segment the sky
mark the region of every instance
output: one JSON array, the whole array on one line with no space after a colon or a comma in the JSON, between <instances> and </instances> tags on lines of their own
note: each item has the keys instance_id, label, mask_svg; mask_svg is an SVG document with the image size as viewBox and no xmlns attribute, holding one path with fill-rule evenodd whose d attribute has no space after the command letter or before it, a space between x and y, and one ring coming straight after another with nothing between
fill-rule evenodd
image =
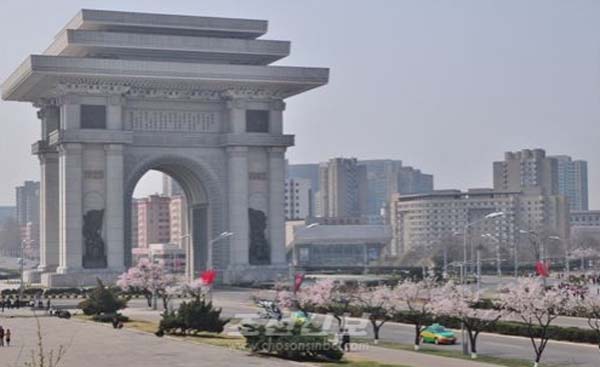
<instances>
[{"instance_id":1,"label":"sky","mask_svg":"<svg viewBox=\"0 0 600 367\"><path fill-rule=\"evenodd\" d=\"M0 5L0 79L4 80L30 53L42 53L55 35L80 8L86 8L264 19L269 21L269 32L262 38L292 41L292 55L276 64L330 68L330 83L326 86L288 99L285 115L285 133L296 134L296 146L289 149L287 156L291 163L320 162L332 157L382 158L399 159L434 176L437 189L483 187L492 186L492 161L503 159L504 151L543 147L550 154L565 154L588 161L591 208L600 209L600 24L600 1L568 0L559 1L483 0L304 0L300 1L264 0L74 1L1 0ZM30 154L30 145L40 137L40 127L33 107L28 103L0 102L0 122L3 127L0 137L0 205L14 205L14 187L25 180L39 178L38 159ZM141 179L135 195L160 191L159 177L155 175Z\"/></svg>"}]
</instances>

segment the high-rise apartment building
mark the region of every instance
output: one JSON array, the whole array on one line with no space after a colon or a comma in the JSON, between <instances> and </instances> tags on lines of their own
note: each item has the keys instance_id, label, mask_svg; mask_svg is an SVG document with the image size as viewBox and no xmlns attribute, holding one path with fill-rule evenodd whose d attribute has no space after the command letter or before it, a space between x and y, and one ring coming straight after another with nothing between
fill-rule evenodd
<instances>
[{"instance_id":1,"label":"high-rise apartment building","mask_svg":"<svg viewBox=\"0 0 600 367\"><path fill-rule=\"evenodd\" d=\"M162 195L165 196L169 196L182 195L184 194L183 190L179 184L172 178L168 175L163 173L162 178Z\"/></svg>"},{"instance_id":2,"label":"high-rise apartment building","mask_svg":"<svg viewBox=\"0 0 600 367\"><path fill-rule=\"evenodd\" d=\"M39 224L40 183L35 181L25 181L24 185L16 187L16 218L18 226L23 226L30 222Z\"/></svg>"},{"instance_id":3,"label":"high-rise apartment building","mask_svg":"<svg viewBox=\"0 0 600 367\"><path fill-rule=\"evenodd\" d=\"M308 179L294 177L286 179L285 184L285 214L286 220L302 220L307 218L313 216L313 195L311 185L311 181Z\"/></svg>"},{"instance_id":4,"label":"high-rise apartment building","mask_svg":"<svg viewBox=\"0 0 600 367\"><path fill-rule=\"evenodd\" d=\"M138 229L138 248L147 248L149 244L160 243L170 243L170 219L171 215L170 206L171 197L156 195L152 195L145 198L137 199Z\"/></svg>"},{"instance_id":5,"label":"high-rise apartment building","mask_svg":"<svg viewBox=\"0 0 600 367\"><path fill-rule=\"evenodd\" d=\"M367 210L367 199L368 195L367 180L367 173L365 165L359 165L355 158L334 158L325 163L321 163L319 167L319 186L320 216L329 217L359 217L366 214Z\"/></svg>"},{"instance_id":6,"label":"high-rise apartment building","mask_svg":"<svg viewBox=\"0 0 600 367\"><path fill-rule=\"evenodd\" d=\"M494 189L498 191L521 191L533 188L541 188L544 195L559 195L558 162L555 158L547 157L544 149L525 149L517 152L506 152L504 161L493 162L494 185Z\"/></svg>"},{"instance_id":7,"label":"high-rise apartment building","mask_svg":"<svg viewBox=\"0 0 600 367\"><path fill-rule=\"evenodd\" d=\"M32 258L39 258L39 250L40 232L39 228L40 220L40 183L35 181L25 181L23 185L16 187L16 219L20 234L19 238L24 248L25 256Z\"/></svg>"},{"instance_id":8,"label":"high-rise apartment building","mask_svg":"<svg viewBox=\"0 0 600 367\"><path fill-rule=\"evenodd\" d=\"M139 247L139 242L138 238L139 234L138 223L139 218L138 213L138 202L140 199L133 198L131 204L131 248L135 248Z\"/></svg>"},{"instance_id":9,"label":"high-rise apartment building","mask_svg":"<svg viewBox=\"0 0 600 367\"><path fill-rule=\"evenodd\" d=\"M14 206L0 206L0 226L6 220L11 217L15 218L16 216L16 207Z\"/></svg>"},{"instance_id":10,"label":"high-rise apartment building","mask_svg":"<svg viewBox=\"0 0 600 367\"><path fill-rule=\"evenodd\" d=\"M178 245L180 248L184 249L186 244L189 239L189 235L187 223L187 203L185 195L176 195L171 197L169 206L170 216L170 243Z\"/></svg>"},{"instance_id":11,"label":"high-rise apartment building","mask_svg":"<svg viewBox=\"0 0 600 367\"><path fill-rule=\"evenodd\" d=\"M550 157L557 160L558 164L558 183L559 193L567 197L569 202L569 206L572 211L585 211L589 209L588 200L588 177L587 162L582 160L572 160L571 156L561 155Z\"/></svg>"},{"instance_id":12,"label":"high-rise apartment building","mask_svg":"<svg viewBox=\"0 0 600 367\"><path fill-rule=\"evenodd\" d=\"M359 164L366 166L367 174L368 197L367 208L367 214L371 216L380 216L382 208L386 207L394 193L406 194L425 193L433 191L433 175L423 173L419 170L412 167L402 165L402 161L398 160L378 159L380 160L365 160L359 161Z\"/></svg>"},{"instance_id":13,"label":"high-rise apartment building","mask_svg":"<svg viewBox=\"0 0 600 367\"><path fill-rule=\"evenodd\" d=\"M311 215L315 215L320 212L318 208L320 203L319 202L319 164L293 164L291 165L287 165L286 174L286 178L302 179L306 179L310 180L311 189L312 195L312 200L311 204L312 210Z\"/></svg>"}]
</instances>

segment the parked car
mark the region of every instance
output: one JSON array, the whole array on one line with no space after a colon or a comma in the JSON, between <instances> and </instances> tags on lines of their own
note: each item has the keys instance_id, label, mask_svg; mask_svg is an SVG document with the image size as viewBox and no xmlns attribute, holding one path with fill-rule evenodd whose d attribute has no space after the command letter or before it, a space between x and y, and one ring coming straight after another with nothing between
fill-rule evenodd
<instances>
[{"instance_id":1,"label":"parked car","mask_svg":"<svg viewBox=\"0 0 600 367\"><path fill-rule=\"evenodd\" d=\"M421 332L421 338L424 343L445 344L456 344L456 337L453 331L450 330L439 324L432 324Z\"/></svg>"}]
</instances>

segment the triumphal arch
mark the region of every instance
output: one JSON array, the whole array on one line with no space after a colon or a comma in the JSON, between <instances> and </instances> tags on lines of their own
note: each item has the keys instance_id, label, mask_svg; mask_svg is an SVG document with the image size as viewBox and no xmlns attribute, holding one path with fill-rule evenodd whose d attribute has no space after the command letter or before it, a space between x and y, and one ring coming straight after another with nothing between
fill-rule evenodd
<instances>
[{"instance_id":1,"label":"triumphal arch","mask_svg":"<svg viewBox=\"0 0 600 367\"><path fill-rule=\"evenodd\" d=\"M189 231L188 252L188 275L204 269L209 258L224 282L231 283L270 279L287 271L284 238L284 178L286 149L294 144L294 136L283 134L283 114L286 98L326 84L328 80L328 69L269 65L290 53L290 42L257 39L267 32L267 21L90 10L82 10L71 20L42 54L29 56L2 85L2 99L31 102L37 108L41 126L41 138L31 147L41 164L41 258L39 269L28 274L31 281L53 286L92 284L97 277L113 279L131 264L131 198L136 183L150 169L170 174L182 187L187 199ZM216 246L210 246L211 240L226 231L234 233Z\"/></svg>"}]
</instances>

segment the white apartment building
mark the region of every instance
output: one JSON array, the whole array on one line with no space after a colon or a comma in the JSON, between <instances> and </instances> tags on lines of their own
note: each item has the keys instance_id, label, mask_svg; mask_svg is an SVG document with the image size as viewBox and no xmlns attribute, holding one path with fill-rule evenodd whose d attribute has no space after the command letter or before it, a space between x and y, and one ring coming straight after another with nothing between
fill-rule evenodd
<instances>
[{"instance_id":1,"label":"white apartment building","mask_svg":"<svg viewBox=\"0 0 600 367\"><path fill-rule=\"evenodd\" d=\"M550 230L563 238L568 238L569 229L568 210L566 200L563 196L543 196L540 190L529 190L525 193L521 192L501 192L490 189L472 189L466 192L455 190L441 190L426 194L405 195L393 194L389 215L393 236L390 252L391 256L398 256L417 246L423 246L444 240L450 236L463 236L465 225L476 222L478 225L470 225L468 234L473 238L483 234L490 234L503 244L511 248L519 238L519 230L542 231ZM487 215L495 212L504 212L503 216L488 220L481 220Z\"/></svg>"}]
</instances>

